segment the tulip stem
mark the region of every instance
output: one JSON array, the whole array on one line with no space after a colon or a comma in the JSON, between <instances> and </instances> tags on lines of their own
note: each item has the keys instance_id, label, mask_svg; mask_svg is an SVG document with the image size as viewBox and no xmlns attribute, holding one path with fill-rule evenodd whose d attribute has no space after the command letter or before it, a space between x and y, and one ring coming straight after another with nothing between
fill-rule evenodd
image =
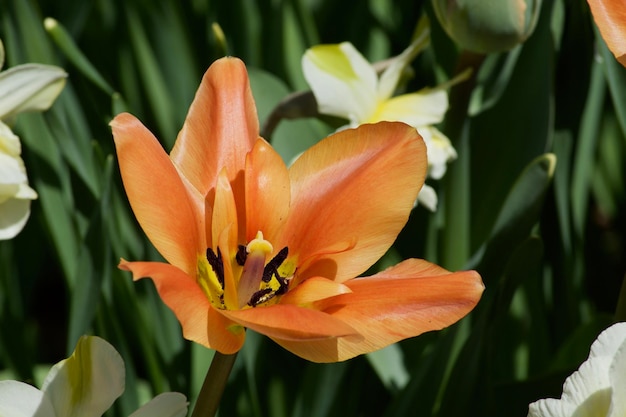
<instances>
[{"instance_id":1,"label":"tulip stem","mask_svg":"<svg viewBox=\"0 0 626 417\"><path fill-rule=\"evenodd\" d=\"M229 376L238 354L222 354L216 351L204 381L191 417L214 417L219 407L220 400L227 382Z\"/></svg>"}]
</instances>

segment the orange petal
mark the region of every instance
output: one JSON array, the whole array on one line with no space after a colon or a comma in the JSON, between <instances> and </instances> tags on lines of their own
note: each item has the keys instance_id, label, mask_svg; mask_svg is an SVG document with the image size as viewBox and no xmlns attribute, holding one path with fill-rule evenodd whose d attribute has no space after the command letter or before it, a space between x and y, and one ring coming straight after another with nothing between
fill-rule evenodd
<instances>
[{"instance_id":1,"label":"orange petal","mask_svg":"<svg viewBox=\"0 0 626 417\"><path fill-rule=\"evenodd\" d=\"M611 51L622 65L626 67L626 2L623 0L588 0L589 5L596 23L604 40Z\"/></svg>"},{"instance_id":2,"label":"orange petal","mask_svg":"<svg viewBox=\"0 0 626 417\"><path fill-rule=\"evenodd\" d=\"M198 225L203 223L195 216L194 204L175 168L160 144L152 134L138 119L127 113L121 113L111 123L123 183L133 211L142 228L152 243L168 262L188 273L195 273L197 252L204 250L196 246L200 243Z\"/></svg>"},{"instance_id":3,"label":"orange petal","mask_svg":"<svg viewBox=\"0 0 626 417\"><path fill-rule=\"evenodd\" d=\"M374 276L355 279L345 283L353 292L316 302L314 306L350 325L362 335L363 339L341 338L304 343L297 341L275 338L276 342L301 357L316 362L329 362L342 361L358 355L374 351L399 341L429 331L442 329L452 324L470 312L478 302L484 288L480 276L474 271L441 274L441 269L425 261L414 259L409 259L390 269Z\"/></svg>"},{"instance_id":4,"label":"orange petal","mask_svg":"<svg viewBox=\"0 0 626 417\"><path fill-rule=\"evenodd\" d=\"M321 277L311 277L290 290L281 298L280 303L283 304L306 305L319 300L351 292L350 288L343 284Z\"/></svg>"},{"instance_id":5,"label":"orange petal","mask_svg":"<svg viewBox=\"0 0 626 417\"><path fill-rule=\"evenodd\" d=\"M175 314L181 324L185 338L225 354L231 354L236 352L242 347L245 337L245 330L240 326L217 312L211 305L205 294L192 278L177 268L169 264L154 262L129 262L122 260L119 267L132 273L135 280L145 277L151 278L162 300Z\"/></svg>"},{"instance_id":6,"label":"orange petal","mask_svg":"<svg viewBox=\"0 0 626 417\"><path fill-rule=\"evenodd\" d=\"M212 234L211 239L212 243L211 247L216 249L220 241L220 237L225 230L228 230L228 236L227 243L229 248L236 249L237 245L238 228L237 209L231 186L228 180L226 171L222 169L215 185L215 198L212 207L213 208L211 226Z\"/></svg>"},{"instance_id":7,"label":"orange petal","mask_svg":"<svg viewBox=\"0 0 626 417\"><path fill-rule=\"evenodd\" d=\"M278 231L285 221L289 213L290 195L290 183L288 171L282 159L266 141L259 139L246 160L245 181L245 203L247 208L246 219L246 235L245 242L251 241L256 235L257 231L262 231L266 239L272 241L277 235ZM278 247L274 250L279 251L283 247Z\"/></svg>"},{"instance_id":8,"label":"orange petal","mask_svg":"<svg viewBox=\"0 0 626 417\"><path fill-rule=\"evenodd\" d=\"M355 337L356 333L351 326L328 314L319 311L292 305L275 304L271 306L251 308L240 310L218 310L221 314L243 326L270 337L286 340L299 340L310 341L351 335Z\"/></svg>"},{"instance_id":9,"label":"orange petal","mask_svg":"<svg viewBox=\"0 0 626 417\"><path fill-rule=\"evenodd\" d=\"M297 256L302 267L299 277L324 276L342 282L363 272L385 253L407 221L417 195L423 184L427 168L426 149L423 141L415 129L402 123L383 122L342 131L323 140L300 156L289 169L292 193L291 214L283 232L283 238L288 244L291 253ZM319 253L328 253L307 269L306 260L315 258ZM347 248L338 253L336 248Z\"/></svg>"},{"instance_id":10,"label":"orange petal","mask_svg":"<svg viewBox=\"0 0 626 417\"><path fill-rule=\"evenodd\" d=\"M234 180L240 170L244 168L246 153L251 149L259 134L258 119L245 65L238 58L223 58L214 62L205 74L188 113L184 126L179 134L170 156L184 176L204 195L212 188L221 169L226 168L230 182Z\"/></svg>"}]
</instances>

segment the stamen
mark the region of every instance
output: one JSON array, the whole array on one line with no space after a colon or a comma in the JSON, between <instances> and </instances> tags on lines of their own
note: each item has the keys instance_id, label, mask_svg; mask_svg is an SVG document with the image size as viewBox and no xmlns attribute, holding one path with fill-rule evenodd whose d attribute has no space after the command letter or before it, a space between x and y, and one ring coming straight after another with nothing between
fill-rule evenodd
<instances>
[{"instance_id":1,"label":"stamen","mask_svg":"<svg viewBox=\"0 0 626 417\"><path fill-rule=\"evenodd\" d=\"M272 260L268 262L264 269L262 280L264 283L269 283L274 275L280 282L280 276L278 272L278 269L288 256L288 247L283 247Z\"/></svg>"},{"instance_id":2,"label":"stamen","mask_svg":"<svg viewBox=\"0 0 626 417\"><path fill-rule=\"evenodd\" d=\"M256 307L259 304L267 301L272 298L276 295L271 288L265 288L254 293L250 299L247 304L252 307Z\"/></svg>"},{"instance_id":3,"label":"stamen","mask_svg":"<svg viewBox=\"0 0 626 417\"><path fill-rule=\"evenodd\" d=\"M219 246L217 249L217 256L212 248L208 248L206 252L206 256L209 263L216 275L219 283L223 291L225 284L224 271L224 267L221 252Z\"/></svg>"},{"instance_id":4,"label":"stamen","mask_svg":"<svg viewBox=\"0 0 626 417\"><path fill-rule=\"evenodd\" d=\"M245 262L247 258L247 249L245 245L238 245L238 250L236 256L236 261L239 266L244 266Z\"/></svg>"}]
</instances>

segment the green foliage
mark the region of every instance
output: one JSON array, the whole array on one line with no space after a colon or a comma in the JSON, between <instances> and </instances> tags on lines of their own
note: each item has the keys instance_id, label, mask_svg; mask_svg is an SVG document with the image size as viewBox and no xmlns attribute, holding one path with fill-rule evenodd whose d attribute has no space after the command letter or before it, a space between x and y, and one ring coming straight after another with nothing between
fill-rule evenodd
<instances>
[{"instance_id":1,"label":"green foliage","mask_svg":"<svg viewBox=\"0 0 626 417\"><path fill-rule=\"evenodd\" d=\"M475 312L448 329L407 340L385 350L342 363L323 365L309 363L288 353L263 336L250 334L237 360L222 402L221 415L255 416L525 416L529 401L560 394L562 382L584 359L595 336L613 320L626 267L623 254L626 243L626 70L616 62L595 30L585 1L544 0L536 29L528 41L510 51L477 58L458 50L432 18L432 44L413 63L414 76L406 88L414 91L471 64L476 70L471 80L452 87L450 110L441 128L451 138L459 155L439 184L440 209L435 215L418 206L388 257L422 257L451 269L477 268L487 288ZM0 376L36 382L39 367L67 357L82 334L97 334L111 342L126 359L127 390L108 415L127 415L156 393L173 389L185 393L193 404L213 353L183 340L177 320L159 298L150 281L133 283L129 275L115 268L120 258L157 261L159 257L137 224L127 202L119 176L108 121L122 109L138 116L170 150L204 71L223 51L211 28L217 22L225 34L227 52L246 61L262 124L279 102L292 92L307 90L299 63L306 48L315 44L350 41L371 60L385 59L402 51L410 41L420 16L433 14L429 4L407 0L348 2L324 0L248 0L218 1L130 0L66 1L4 0L0 9L0 37L5 45L8 67L29 61L61 66L70 74L65 90L49 112L19 115L13 128L23 143L23 155L31 184L38 193L27 227L14 240L0 242ZM286 162L338 127L331 119L282 120L270 139ZM624 300L618 318L624 321Z\"/></svg>"}]
</instances>

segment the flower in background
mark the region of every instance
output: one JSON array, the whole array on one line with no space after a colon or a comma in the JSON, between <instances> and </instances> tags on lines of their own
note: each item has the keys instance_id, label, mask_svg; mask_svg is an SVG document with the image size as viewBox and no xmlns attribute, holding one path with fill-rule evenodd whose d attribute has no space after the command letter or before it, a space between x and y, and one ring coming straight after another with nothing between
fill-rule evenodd
<instances>
[{"instance_id":1,"label":"flower in background","mask_svg":"<svg viewBox=\"0 0 626 417\"><path fill-rule=\"evenodd\" d=\"M101 417L123 392L125 387L125 375L124 362L116 350L106 340L93 336L83 336L79 340L73 354L68 358L54 365L46 377L41 390L19 381L0 381L0 416L7 417ZM179 393L170 392L161 394L132 414L131 417L184 417L187 412L187 404L185 396Z\"/></svg>"},{"instance_id":2,"label":"flower in background","mask_svg":"<svg viewBox=\"0 0 626 417\"><path fill-rule=\"evenodd\" d=\"M24 64L12 68L0 73L0 240L10 239L17 235L23 228L30 214L30 201L37 198L37 194L28 184L26 172L21 156L21 145L18 137L14 134L6 123L19 113L29 111L42 111L48 109L64 87L67 74L62 69L52 66L37 64ZM0 40L0 70L4 61L4 48Z\"/></svg>"},{"instance_id":3,"label":"flower in background","mask_svg":"<svg viewBox=\"0 0 626 417\"><path fill-rule=\"evenodd\" d=\"M537 23L542 0L432 0L433 8L439 22L446 32L461 48L471 51L481 53L503 52L511 49L526 40L533 32Z\"/></svg>"},{"instance_id":4,"label":"flower in background","mask_svg":"<svg viewBox=\"0 0 626 417\"><path fill-rule=\"evenodd\" d=\"M428 43L428 31L426 30L406 49L399 55L389 60L386 68L379 77L375 68L348 42L337 44L317 45L307 50L302 59L302 64L304 75L316 99L319 113L345 118L349 121L348 127L354 127L366 123L375 123L381 121L400 121L416 128L427 145L429 177L438 180L445 174L447 163L456 158L456 153L448 138L434 126L442 121L448 108L448 97L444 88L424 89L414 93L393 96L405 68L410 62ZM437 195L430 186L424 185L417 200L430 210L435 212L437 204Z\"/></svg>"},{"instance_id":5,"label":"flower in background","mask_svg":"<svg viewBox=\"0 0 626 417\"><path fill-rule=\"evenodd\" d=\"M592 345L588 359L581 365L577 371L567 378L564 384L561 399L543 399L530 404L528 417L568 417L573 416L620 417L626 415L626 354L626 323L616 323L601 333Z\"/></svg>"},{"instance_id":6,"label":"flower in background","mask_svg":"<svg viewBox=\"0 0 626 417\"><path fill-rule=\"evenodd\" d=\"M477 303L484 289L480 276L474 271L451 273L424 260L410 259L375 275L356 279L387 251L406 222L427 170L425 147L416 130L402 123L371 124L333 134L303 153L289 168L267 142L260 137L256 109L244 64L236 58L224 58L213 63L204 76L174 147L168 156L152 133L135 117L124 112L111 122L124 187L139 223L162 256L170 263L121 261L120 268L131 271L134 278L151 277L162 299L176 314L186 338L228 355L237 352L243 345L246 327L265 335L295 354L315 362L338 362L428 331L444 328L467 314Z\"/></svg>"},{"instance_id":7,"label":"flower in background","mask_svg":"<svg viewBox=\"0 0 626 417\"><path fill-rule=\"evenodd\" d=\"M620 63L626 67L626 3L622 0L587 0L596 23L602 37L605 41L609 49Z\"/></svg>"}]
</instances>

